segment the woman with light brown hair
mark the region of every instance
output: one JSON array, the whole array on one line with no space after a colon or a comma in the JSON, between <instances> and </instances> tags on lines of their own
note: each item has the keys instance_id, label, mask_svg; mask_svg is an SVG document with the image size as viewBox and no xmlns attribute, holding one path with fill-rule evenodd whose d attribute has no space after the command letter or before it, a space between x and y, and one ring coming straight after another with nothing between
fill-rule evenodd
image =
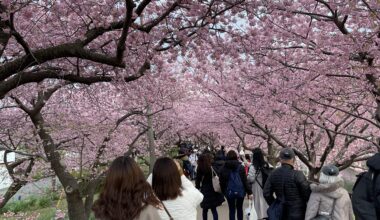
<instances>
[{"instance_id":1,"label":"woman with light brown hair","mask_svg":"<svg viewBox=\"0 0 380 220\"><path fill-rule=\"evenodd\" d=\"M105 220L156 220L160 219L158 212L158 207L160 207L160 202L154 193L148 182L146 181L143 173L136 162L132 158L122 156L115 159L112 163L108 171L104 186L98 200L94 204L92 208L94 212L96 219Z\"/></svg>"},{"instance_id":2,"label":"woman with light brown hair","mask_svg":"<svg viewBox=\"0 0 380 220\"><path fill-rule=\"evenodd\" d=\"M156 195L162 202L166 209L167 210L160 210L159 213L161 219L166 220L172 219L177 220L196 220L197 212L197 206L201 203L203 196L185 176L181 171L181 167L173 159L166 157L158 158L154 166L152 174L148 178L148 182L150 182Z\"/></svg>"}]
</instances>

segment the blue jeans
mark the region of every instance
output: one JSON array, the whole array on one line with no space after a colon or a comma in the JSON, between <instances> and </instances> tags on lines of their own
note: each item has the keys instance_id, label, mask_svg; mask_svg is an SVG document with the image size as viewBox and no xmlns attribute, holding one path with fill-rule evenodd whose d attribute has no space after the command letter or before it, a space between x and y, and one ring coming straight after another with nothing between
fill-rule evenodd
<instances>
[{"instance_id":1,"label":"blue jeans","mask_svg":"<svg viewBox=\"0 0 380 220\"><path fill-rule=\"evenodd\" d=\"M237 219L239 220L243 220L243 206L244 198L239 198L231 199L227 198L228 205L229 209L229 220L235 220L235 212L237 212Z\"/></svg>"},{"instance_id":2,"label":"blue jeans","mask_svg":"<svg viewBox=\"0 0 380 220\"><path fill-rule=\"evenodd\" d=\"M211 208L211 211L213 216L213 220L218 220L218 215L216 207L212 207L214 208ZM204 208L202 211L203 220L207 220L208 218L208 214L207 216L208 212L209 209L208 208Z\"/></svg>"}]
</instances>

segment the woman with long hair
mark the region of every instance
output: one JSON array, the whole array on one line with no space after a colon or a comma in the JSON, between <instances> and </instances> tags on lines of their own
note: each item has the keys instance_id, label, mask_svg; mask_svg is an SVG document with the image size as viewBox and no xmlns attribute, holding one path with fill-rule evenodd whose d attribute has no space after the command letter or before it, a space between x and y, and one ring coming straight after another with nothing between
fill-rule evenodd
<instances>
[{"instance_id":1,"label":"woman with long hair","mask_svg":"<svg viewBox=\"0 0 380 220\"><path fill-rule=\"evenodd\" d=\"M342 178L338 176L339 174L339 170L336 166L332 165L327 165L322 168L319 179L319 184L312 183L310 187L312 191L307 205L307 209L306 213L305 220L311 220L315 218L339 220L353 220L354 218L351 200L348 193L346 189L343 188L344 182Z\"/></svg>"},{"instance_id":2,"label":"woman with long hair","mask_svg":"<svg viewBox=\"0 0 380 220\"><path fill-rule=\"evenodd\" d=\"M211 210L214 220L218 220L218 215L216 207L220 206L224 201L223 195L221 193L215 192L213 186L212 181L213 173L216 173L214 168L212 167L212 163L213 159L211 153L206 153L199 156L198 161L197 173L196 180L196 188L200 190L204 197L201 203L202 213L203 220L207 220L208 210Z\"/></svg>"},{"instance_id":3,"label":"woman with long hair","mask_svg":"<svg viewBox=\"0 0 380 220\"><path fill-rule=\"evenodd\" d=\"M255 209L257 213L258 219L264 219L268 217L267 214L268 205L266 201L263 196L263 189L264 185L263 176L267 174L264 173L269 166L267 162L265 161L263 151L259 148L255 148L252 152L252 164L249 169L248 175L247 177L248 181L252 186L253 197Z\"/></svg>"},{"instance_id":4,"label":"woman with long hair","mask_svg":"<svg viewBox=\"0 0 380 220\"><path fill-rule=\"evenodd\" d=\"M223 168L221 172L220 179L220 184L222 191L227 199L229 210L229 220L235 220L235 215L237 212L237 220L243 220L243 204L245 195L248 195L248 199L252 199L252 191L248 185L247 178L244 168L241 163L238 159L238 154L234 150L230 150L227 154L227 159Z\"/></svg>"},{"instance_id":5,"label":"woman with long hair","mask_svg":"<svg viewBox=\"0 0 380 220\"><path fill-rule=\"evenodd\" d=\"M160 218L164 220L169 220L171 217L175 220L196 220L197 212L197 206L201 203L203 196L185 176L181 171L182 169L179 164L172 159L167 157L162 157L157 160L153 168L153 172L148 178L148 182L151 183L153 189L156 195L163 203L165 210L159 211Z\"/></svg>"},{"instance_id":6,"label":"woman with long hair","mask_svg":"<svg viewBox=\"0 0 380 220\"><path fill-rule=\"evenodd\" d=\"M160 219L158 212L158 207L160 207L160 203L148 182L146 181L143 173L135 161L128 157L121 156L115 159L108 170L104 186L98 200L94 204L92 208L96 218L102 220L155 220Z\"/></svg>"}]
</instances>

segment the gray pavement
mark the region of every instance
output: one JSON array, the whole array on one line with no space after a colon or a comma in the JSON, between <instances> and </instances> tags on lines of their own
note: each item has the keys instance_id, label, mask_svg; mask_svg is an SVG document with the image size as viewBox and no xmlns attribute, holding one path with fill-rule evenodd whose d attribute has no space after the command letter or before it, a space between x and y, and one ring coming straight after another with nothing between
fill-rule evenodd
<instances>
[{"instance_id":1,"label":"gray pavement","mask_svg":"<svg viewBox=\"0 0 380 220\"><path fill-rule=\"evenodd\" d=\"M224 202L223 205L217 208L218 214L218 220L229 220L229 215L228 206L227 202ZM202 220L202 210L199 206L198 211L198 213L197 220ZM248 207L248 201L246 200L245 199L243 207L243 212L245 208ZM213 218L210 210L208 213L208 220L213 220Z\"/></svg>"}]
</instances>

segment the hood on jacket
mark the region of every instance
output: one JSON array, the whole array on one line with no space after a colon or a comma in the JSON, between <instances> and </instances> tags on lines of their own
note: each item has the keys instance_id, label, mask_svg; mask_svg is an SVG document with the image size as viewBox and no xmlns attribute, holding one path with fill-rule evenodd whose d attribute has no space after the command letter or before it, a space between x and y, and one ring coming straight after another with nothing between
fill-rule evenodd
<instances>
[{"instance_id":1,"label":"hood on jacket","mask_svg":"<svg viewBox=\"0 0 380 220\"><path fill-rule=\"evenodd\" d=\"M335 199L339 198L343 196L345 192L345 189L343 188L344 184L344 182L343 180L339 180L339 181L335 183L325 184L316 184L314 183L310 185L310 187L313 193L319 193L323 194L328 197Z\"/></svg>"},{"instance_id":2,"label":"hood on jacket","mask_svg":"<svg viewBox=\"0 0 380 220\"><path fill-rule=\"evenodd\" d=\"M376 154L367 160L367 165L368 167L373 169L376 170L380 170L380 153L378 153Z\"/></svg>"},{"instance_id":3,"label":"hood on jacket","mask_svg":"<svg viewBox=\"0 0 380 220\"><path fill-rule=\"evenodd\" d=\"M241 164L241 162L237 160L228 160L224 162L226 163L225 164L224 166L229 169L234 170L238 168Z\"/></svg>"}]
</instances>

